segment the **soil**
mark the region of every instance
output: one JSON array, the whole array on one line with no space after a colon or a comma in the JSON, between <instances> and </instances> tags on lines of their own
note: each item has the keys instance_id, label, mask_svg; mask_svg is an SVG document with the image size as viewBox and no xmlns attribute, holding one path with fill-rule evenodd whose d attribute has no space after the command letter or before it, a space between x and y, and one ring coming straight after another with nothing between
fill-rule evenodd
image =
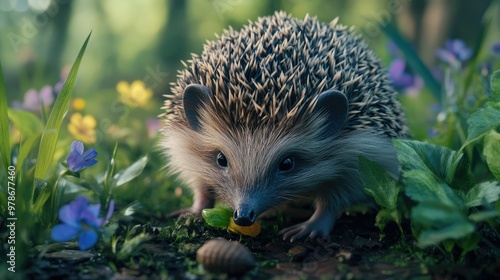
<instances>
[{"instance_id":1,"label":"soil","mask_svg":"<svg viewBox=\"0 0 500 280\"><path fill-rule=\"evenodd\" d=\"M340 217L330 237L326 239L307 240L293 243L282 240L277 233L278 228L297 221L283 219L265 219L261 221L262 233L256 237L241 237L223 229L211 228L192 217L185 217L178 221L171 221L161 229L142 226L143 231L148 232L153 238L141 246L138 251L126 258L118 259L102 253L102 247L88 251L79 251L75 243L64 243L55 249L37 248L45 253L34 257L27 276L31 279L273 279L500 279L500 261L497 256L487 244L480 243L478 248L462 261L458 261L459 252L447 253L436 247L422 249L417 247L409 232L402 238L397 226L385 228L384 238L380 240L380 230L374 227L374 214L356 214ZM243 275L236 276L208 273L196 259L196 250L208 240L220 237L238 241L249 249L256 259L256 267Z\"/></svg>"}]
</instances>

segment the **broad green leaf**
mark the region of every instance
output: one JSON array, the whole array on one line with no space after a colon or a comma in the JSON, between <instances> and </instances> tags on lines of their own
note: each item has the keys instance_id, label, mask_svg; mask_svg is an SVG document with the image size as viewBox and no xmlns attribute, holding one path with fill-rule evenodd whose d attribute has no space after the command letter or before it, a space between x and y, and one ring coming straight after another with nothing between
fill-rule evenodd
<instances>
[{"instance_id":1,"label":"broad green leaf","mask_svg":"<svg viewBox=\"0 0 500 280\"><path fill-rule=\"evenodd\" d=\"M471 115L467 121L468 127L468 137L462 148L479 139L485 135L485 134L499 126L500 126L500 108L485 106L487 107L478 110Z\"/></svg>"},{"instance_id":2,"label":"broad green leaf","mask_svg":"<svg viewBox=\"0 0 500 280\"><path fill-rule=\"evenodd\" d=\"M398 158L401 164L403 170L421 170L436 176L443 182L455 188L467 188L471 185L470 178L470 172L468 163L462 153L458 153L448 148L414 140L394 140L394 144L398 153Z\"/></svg>"},{"instance_id":3,"label":"broad green leaf","mask_svg":"<svg viewBox=\"0 0 500 280\"><path fill-rule=\"evenodd\" d=\"M431 91L437 100L441 100L441 86L439 82L435 79L431 71L428 69L420 58L418 54L407 40L402 37L395 27L390 24L381 25L382 30L386 33L404 54L406 60L410 66L424 81L426 85Z\"/></svg>"},{"instance_id":4,"label":"broad green leaf","mask_svg":"<svg viewBox=\"0 0 500 280\"><path fill-rule=\"evenodd\" d=\"M22 110L18 110L8 109L8 116L12 122L20 132L23 138L24 139L29 137L35 134L39 134L43 132L43 124L38 117L34 114L30 112Z\"/></svg>"},{"instance_id":5,"label":"broad green leaf","mask_svg":"<svg viewBox=\"0 0 500 280\"><path fill-rule=\"evenodd\" d=\"M364 192L373 197L380 206L387 209L392 210L396 209L398 196L401 189L396 180L391 177L383 168L373 161L370 160L363 156L359 156L359 170L363 185Z\"/></svg>"},{"instance_id":6,"label":"broad green leaf","mask_svg":"<svg viewBox=\"0 0 500 280\"><path fill-rule=\"evenodd\" d=\"M488 167L497 180L500 180L500 133L498 133L494 130L491 130L490 133L486 134L484 139L484 143L483 154L485 156Z\"/></svg>"},{"instance_id":7,"label":"broad green leaf","mask_svg":"<svg viewBox=\"0 0 500 280\"><path fill-rule=\"evenodd\" d=\"M474 231L474 225L467 218L460 209L459 210L456 206L443 204L438 201L428 202L420 203L412 209L411 216L412 222L418 225L422 229L418 237L419 246L427 246L436 244L444 240L451 239L457 239L465 237Z\"/></svg>"},{"instance_id":8,"label":"broad green leaf","mask_svg":"<svg viewBox=\"0 0 500 280\"><path fill-rule=\"evenodd\" d=\"M10 141L9 126L9 122L7 112L8 104L6 91L5 84L3 78L2 66L0 62L0 139L2 139L0 142L0 155L3 165L6 171L10 163Z\"/></svg>"},{"instance_id":9,"label":"broad green leaf","mask_svg":"<svg viewBox=\"0 0 500 280\"><path fill-rule=\"evenodd\" d=\"M465 206L461 198L455 194L453 190L447 185L439 180L436 176L428 172L420 170L411 170L403 172L403 181L406 187L405 190L406 195L413 200L420 202L438 202L444 205L447 205L451 207L456 207L463 210Z\"/></svg>"},{"instance_id":10,"label":"broad green leaf","mask_svg":"<svg viewBox=\"0 0 500 280\"><path fill-rule=\"evenodd\" d=\"M418 238L418 242L419 246L424 247L437 244L442 241L448 239L458 239L466 236L474 232L475 229L473 224L469 222L462 222L454 224L438 229L431 229L425 230L421 232Z\"/></svg>"},{"instance_id":11,"label":"broad green leaf","mask_svg":"<svg viewBox=\"0 0 500 280\"><path fill-rule=\"evenodd\" d=\"M489 99L493 104L497 104L500 103L500 70L497 70L492 74L491 79L491 94Z\"/></svg>"},{"instance_id":12,"label":"broad green leaf","mask_svg":"<svg viewBox=\"0 0 500 280\"><path fill-rule=\"evenodd\" d=\"M73 86L75 82L78 70L91 34L89 34L82 47L64 83L62 88L55 101L54 105L50 114L42 136L39 151L37 158L37 166L35 170L35 178L44 179L51 165L58 138L62 122L68 108L68 104L70 99Z\"/></svg>"},{"instance_id":13,"label":"broad green leaf","mask_svg":"<svg viewBox=\"0 0 500 280\"><path fill-rule=\"evenodd\" d=\"M145 156L140 159L128 167L124 169L119 171L113 178L112 186L114 187L118 187L132 180L141 174L146 165L148 160L147 156Z\"/></svg>"},{"instance_id":14,"label":"broad green leaf","mask_svg":"<svg viewBox=\"0 0 500 280\"><path fill-rule=\"evenodd\" d=\"M202 212L202 216L207 224L208 224L213 227L227 228L229 226L230 222L230 218L232 217L233 213L230 209L226 208L212 208L210 209L203 209Z\"/></svg>"},{"instance_id":15,"label":"broad green leaf","mask_svg":"<svg viewBox=\"0 0 500 280\"><path fill-rule=\"evenodd\" d=\"M476 185L468 191L464 198L464 203L469 207L475 207L487 204L493 203L499 200L500 196L500 186L498 181L491 181L487 182L484 182Z\"/></svg>"},{"instance_id":16,"label":"broad green leaf","mask_svg":"<svg viewBox=\"0 0 500 280\"><path fill-rule=\"evenodd\" d=\"M51 194L51 188L49 187L47 182L43 180L35 178L35 193L33 206L33 210L35 214L41 213L44 205L49 198Z\"/></svg>"}]
</instances>

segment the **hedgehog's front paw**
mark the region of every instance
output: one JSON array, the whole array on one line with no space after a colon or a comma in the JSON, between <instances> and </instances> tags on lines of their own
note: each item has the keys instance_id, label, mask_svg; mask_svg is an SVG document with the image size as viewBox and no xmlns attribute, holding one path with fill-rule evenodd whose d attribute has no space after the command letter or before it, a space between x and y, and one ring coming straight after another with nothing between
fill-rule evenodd
<instances>
[{"instance_id":1,"label":"hedgehog's front paw","mask_svg":"<svg viewBox=\"0 0 500 280\"><path fill-rule=\"evenodd\" d=\"M325 211L325 209L317 209L313 215L310 219L306 221L290 227L284 229L279 232L283 235L283 240L289 239L292 243L296 240L301 239L307 237L313 239L318 236L325 238L329 235L335 223L336 216L329 211Z\"/></svg>"}]
</instances>

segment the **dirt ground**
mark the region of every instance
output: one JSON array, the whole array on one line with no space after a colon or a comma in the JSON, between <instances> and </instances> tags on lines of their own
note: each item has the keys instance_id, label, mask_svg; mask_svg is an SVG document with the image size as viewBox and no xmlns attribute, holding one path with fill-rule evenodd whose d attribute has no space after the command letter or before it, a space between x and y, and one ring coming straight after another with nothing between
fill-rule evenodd
<instances>
[{"instance_id":1,"label":"dirt ground","mask_svg":"<svg viewBox=\"0 0 500 280\"><path fill-rule=\"evenodd\" d=\"M408 237L402 239L397 226L387 228L383 239L379 241L380 231L374 226L374 214L357 214L340 218L330 237L326 239L309 240L292 243L283 241L276 233L281 223L287 224L293 221L282 220L277 225L265 220L262 222L263 232L257 237L241 237L221 229L211 228L190 218L174 222L160 230L148 227L143 228L154 237L151 241L142 245L139 251L130 258L118 260L105 257L96 249L80 252L74 243L63 244L59 249L34 258L28 276L32 279L269 279L500 279L500 261L497 252L491 252L490 247L482 243L473 253L462 262L457 262L459 253L447 254L436 247L424 249L418 248L412 238ZM251 251L257 262L256 267L244 275L236 276L208 273L196 259L196 250L208 240L220 237L238 241Z\"/></svg>"}]
</instances>

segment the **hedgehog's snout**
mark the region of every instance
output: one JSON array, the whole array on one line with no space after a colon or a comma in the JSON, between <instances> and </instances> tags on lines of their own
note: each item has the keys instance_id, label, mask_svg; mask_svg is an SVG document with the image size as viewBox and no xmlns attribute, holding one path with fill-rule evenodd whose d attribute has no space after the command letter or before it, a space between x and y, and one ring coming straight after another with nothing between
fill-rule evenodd
<instances>
[{"instance_id":1,"label":"hedgehog's snout","mask_svg":"<svg viewBox=\"0 0 500 280\"><path fill-rule=\"evenodd\" d=\"M233 218L235 223L240 226L248 226L252 225L255 221L257 217L255 210L254 210L252 205L248 204L242 204L234 211Z\"/></svg>"}]
</instances>

